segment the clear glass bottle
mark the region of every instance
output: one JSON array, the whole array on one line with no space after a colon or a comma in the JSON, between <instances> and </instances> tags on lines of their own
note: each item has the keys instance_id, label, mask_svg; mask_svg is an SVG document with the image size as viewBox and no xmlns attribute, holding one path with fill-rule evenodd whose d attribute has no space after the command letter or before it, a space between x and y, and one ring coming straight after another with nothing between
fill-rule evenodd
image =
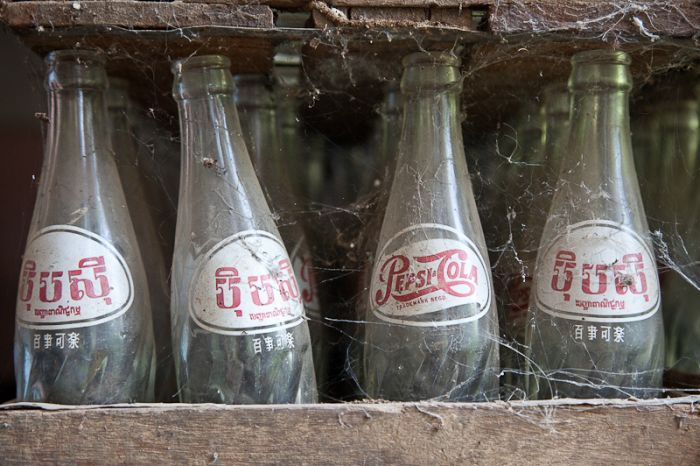
<instances>
[{"instance_id":1,"label":"clear glass bottle","mask_svg":"<svg viewBox=\"0 0 700 466\"><path fill-rule=\"evenodd\" d=\"M363 397L362 388L363 384L362 355L365 338L363 321L369 312L369 297L374 260L392 181L398 150L398 143L401 131L401 96L398 82L394 81L385 86L383 100L378 110L378 120L373 138L375 149L376 167L371 190L366 203L368 210L358 246L361 269L358 279L358 288L355 298L356 308L348 357L346 364L351 372L350 377L356 384L356 389Z\"/></svg>"},{"instance_id":2,"label":"clear glass bottle","mask_svg":"<svg viewBox=\"0 0 700 466\"><path fill-rule=\"evenodd\" d=\"M661 270L662 298L664 305L664 320L666 332L666 366L665 385L677 388L700 387L700 347L697 343L700 332L700 321L696 307L699 292L691 282L698 283L700 278L696 265L700 252L697 236L700 227L697 208L700 192L695 187L699 130L698 105L694 99L677 97L672 91L655 109L660 146L657 156L659 163L656 210L654 214L663 244L669 256L661 261L668 261Z\"/></svg>"},{"instance_id":3,"label":"clear glass bottle","mask_svg":"<svg viewBox=\"0 0 700 466\"><path fill-rule=\"evenodd\" d=\"M670 235L674 233L674 223L686 221L693 212L680 208L687 206L689 202L693 200L691 193L692 184L696 170L696 156L698 148L699 123L697 102L693 99L668 99L657 105L655 109L655 114L657 121L655 126L658 132L659 147L656 156L658 160L657 185L654 217L662 222L660 228Z\"/></svg>"},{"instance_id":4,"label":"clear glass bottle","mask_svg":"<svg viewBox=\"0 0 700 466\"><path fill-rule=\"evenodd\" d=\"M146 270L156 346L155 389L155 400L162 402L177 401L177 393L171 341L169 271L158 234L157 227L149 207L149 202L157 202L145 192L142 169L138 155L136 137L129 117L132 113L132 104L128 94L130 85L125 79L110 77L107 98L113 150L121 182L143 260L149 266Z\"/></svg>"},{"instance_id":5,"label":"clear glass bottle","mask_svg":"<svg viewBox=\"0 0 700 466\"><path fill-rule=\"evenodd\" d=\"M700 298L700 291L696 288L700 282L700 244L698 233L700 229L700 212L697 207L700 203L700 192L696 192L696 200L690 204L697 210L685 224L680 227L677 233L683 241L687 256L682 260L678 259L672 268L665 273L663 286L664 316L667 327L666 365L667 369L664 375L664 386L680 389L700 389L700 314L697 303Z\"/></svg>"},{"instance_id":6,"label":"clear glass bottle","mask_svg":"<svg viewBox=\"0 0 700 466\"><path fill-rule=\"evenodd\" d=\"M68 404L99 404L153 401L154 347L149 295L144 268L112 152L105 96L107 81L103 57L92 51L68 50L49 53L46 62L48 67L47 86L49 94L49 126L44 165L21 272L16 316L15 360L18 400Z\"/></svg>"},{"instance_id":7,"label":"clear glass bottle","mask_svg":"<svg viewBox=\"0 0 700 466\"><path fill-rule=\"evenodd\" d=\"M177 195L179 186L180 154L180 146L178 141L155 120L153 116L145 107L135 100L131 100L127 109L129 125L133 133L137 149L137 160L145 194L149 201L148 206L151 216L154 220L160 246L167 263L171 263L173 248L177 206L178 202Z\"/></svg>"},{"instance_id":8,"label":"clear glass bottle","mask_svg":"<svg viewBox=\"0 0 700 466\"><path fill-rule=\"evenodd\" d=\"M498 325L488 257L467 170L459 116L459 97L462 87L459 57L444 53L418 53L405 56L401 88L404 101L403 124L394 176L378 243L370 291L370 311L367 315L366 340L364 358L364 389L370 397L392 400L440 399L453 401L494 399L498 397Z\"/></svg>"},{"instance_id":9,"label":"clear glass bottle","mask_svg":"<svg viewBox=\"0 0 700 466\"><path fill-rule=\"evenodd\" d=\"M325 355L323 349L323 326L315 270L305 233L297 216L303 209L299 206L288 176L289 162L286 158L287 153L280 137L276 103L271 80L264 75L240 75L235 77L236 89L236 104L240 119L244 138L259 181L264 191L280 234L291 259L308 323L311 336L316 377L323 380L325 372Z\"/></svg>"},{"instance_id":10,"label":"clear glass bottle","mask_svg":"<svg viewBox=\"0 0 700 466\"><path fill-rule=\"evenodd\" d=\"M511 275L507 277L506 287L507 291L502 312L499 316L508 345L501 348L501 364L504 370L502 381L506 398L525 396L526 367L525 358L526 352L525 339L530 292L537 254L544 224L541 220L549 210L557 179L564 146L568 137L569 125L569 92L565 84L552 84L543 89L543 147L538 151L532 151L541 156L530 161L529 180L526 189L529 193L520 209L520 215L526 219L517 221L521 226L517 240Z\"/></svg>"},{"instance_id":11,"label":"clear glass bottle","mask_svg":"<svg viewBox=\"0 0 700 466\"><path fill-rule=\"evenodd\" d=\"M653 397L659 393L663 369L664 339L658 278L651 241L638 186L632 153L629 121L628 96L632 83L629 67L630 59L624 52L595 50L578 53L572 58L573 68L569 84L572 95L571 132L562 159L560 176L541 240L532 287L527 341L531 350L530 370L532 374L530 393L536 397Z\"/></svg>"},{"instance_id":12,"label":"clear glass bottle","mask_svg":"<svg viewBox=\"0 0 700 466\"><path fill-rule=\"evenodd\" d=\"M230 61L222 55L192 56L173 63L174 83L173 94L179 105L182 146L182 170L172 280L173 345L178 353L176 363L181 401L186 402L206 402L248 404L284 403L308 403L317 400L309 331L304 316L300 287L248 155L234 101L235 86L229 70Z\"/></svg>"}]
</instances>

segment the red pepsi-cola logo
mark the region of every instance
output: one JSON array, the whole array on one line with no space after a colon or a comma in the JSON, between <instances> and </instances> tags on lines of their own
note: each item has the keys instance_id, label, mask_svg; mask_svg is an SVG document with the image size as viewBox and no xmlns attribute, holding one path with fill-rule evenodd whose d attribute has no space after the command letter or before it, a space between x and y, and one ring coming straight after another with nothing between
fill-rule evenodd
<instances>
[{"instance_id":1,"label":"red pepsi-cola logo","mask_svg":"<svg viewBox=\"0 0 700 466\"><path fill-rule=\"evenodd\" d=\"M469 297L474 295L481 280L477 266L470 262L471 252L465 249L447 249L433 254L412 257L400 254L391 256L382 263L379 270L379 276L380 289L375 292L374 299L377 306L382 306L391 298L399 302L409 302L421 297L439 293L444 293L450 296L461 298Z\"/></svg>"},{"instance_id":2,"label":"red pepsi-cola logo","mask_svg":"<svg viewBox=\"0 0 700 466\"><path fill-rule=\"evenodd\" d=\"M476 321L485 315L492 306L492 294L490 270L479 249L467 236L453 227L437 224L418 224L401 231L386 242L378 255L372 274L369 301L374 316L387 322L416 326L442 326L460 324Z\"/></svg>"}]
</instances>

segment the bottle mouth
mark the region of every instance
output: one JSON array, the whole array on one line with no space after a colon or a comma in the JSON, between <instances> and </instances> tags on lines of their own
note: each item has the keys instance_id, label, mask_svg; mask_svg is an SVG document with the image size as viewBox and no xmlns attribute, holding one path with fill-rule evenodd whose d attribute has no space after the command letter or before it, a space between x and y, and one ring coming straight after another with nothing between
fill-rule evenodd
<instances>
[{"instance_id":1,"label":"bottle mouth","mask_svg":"<svg viewBox=\"0 0 700 466\"><path fill-rule=\"evenodd\" d=\"M402 60L403 67L406 68L413 66L446 66L459 67L461 64L461 58L449 52L416 52L405 56Z\"/></svg>"},{"instance_id":2,"label":"bottle mouth","mask_svg":"<svg viewBox=\"0 0 700 466\"><path fill-rule=\"evenodd\" d=\"M190 57L174 60L171 67L173 74L178 74L188 70L200 68L224 68L228 70L231 65L230 59L228 57L221 55L196 55Z\"/></svg>"},{"instance_id":3,"label":"bottle mouth","mask_svg":"<svg viewBox=\"0 0 700 466\"><path fill-rule=\"evenodd\" d=\"M108 79L107 104L109 109L124 109L128 107L129 91L129 81L123 78L109 76Z\"/></svg>"},{"instance_id":4,"label":"bottle mouth","mask_svg":"<svg viewBox=\"0 0 700 466\"><path fill-rule=\"evenodd\" d=\"M427 95L445 92L461 92L462 78L459 68L462 60L457 56L447 52L419 52L410 54L403 58L402 63L404 68L401 80L401 92L406 95Z\"/></svg>"},{"instance_id":5,"label":"bottle mouth","mask_svg":"<svg viewBox=\"0 0 700 466\"><path fill-rule=\"evenodd\" d=\"M621 51L601 49L580 52L574 55L571 60L573 66L569 82L570 91L599 92L619 90L628 91L632 86L632 79L629 68L631 61L629 55Z\"/></svg>"},{"instance_id":6,"label":"bottle mouth","mask_svg":"<svg viewBox=\"0 0 700 466\"><path fill-rule=\"evenodd\" d=\"M87 50L73 49L71 50L61 50L50 52L45 59L48 70L46 84L49 90L57 91L70 88L80 88L107 89L107 79L105 69L105 58L103 54L94 50Z\"/></svg>"},{"instance_id":7,"label":"bottle mouth","mask_svg":"<svg viewBox=\"0 0 700 466\"><path fill-rule=\"evenodd\" d=\"M59 50L50 52L46 57L45 61L47 66L51 67L61 63L73 63L86 66L93 65L97 65L104 66L106 62L104 55L100 52L96 50L76 49L72 49L68 50Z\"/></svg>"},{"instance_id":8,"label":"bottle mouth","mask_svg":"<svg viewBox=\"0 0 700 466\"><path fill-rule=\"evenodd\" d=\"M606 49L596 49L576 53L572 58L571 61L573 65L584 64L618 65L631 65L631 59L629 55L622 51Z\"/></svg>"},{"instance_id":9,"label":"bottle mouth","mask_svg":"<svg viewBox=\"0 0 700 466\"><path fill-rule=\"evenodd\" d=\"M241 74L233 77L236 87L236 104L248 107L270 108L274 108L275 104L272 89L272 80L267 75L261 74Z\"/></svg>"},{"instance_id":10,"label":"bottle mouth","mask_svg":"<svg viewBox=\"0 0 700 466\"><path fill-rule=\"evenodd\" d=\"M172 64L171 69L174 76L173 83L173 97L177 100L205 97L209 95L220 94L233 94L235 87L230 71L230 59L222 55L201 55L175 60Z\"/></svg>"},{"instance_id":11,"label":"bottle mouth","mask_svg":"<svg viewBox=\"0 0 700 466\"><path fill-rule=\"evenodd\" d=\"M545 88L543 93L545 112L548 115L564 115L568 118L570 110L570 97L568 88L565 82L559 83L549 85Z\"/></svg>"}]
</instances>

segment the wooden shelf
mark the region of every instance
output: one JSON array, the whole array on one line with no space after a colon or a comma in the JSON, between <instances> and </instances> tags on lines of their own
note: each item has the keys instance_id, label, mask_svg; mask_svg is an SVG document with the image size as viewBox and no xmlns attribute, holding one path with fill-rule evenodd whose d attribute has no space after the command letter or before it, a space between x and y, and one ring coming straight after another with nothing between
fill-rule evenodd
<instances>
[{"instance_id":1,"label":"wooden shelf","mask_svg":"<svg viewBox=\"0 0 700 466\"><path fill-rule=\"evenodd\" d=\"M53 405L9 405L0 410L0 457L3 463L154 464L482 464L700 464L700 413L697 406L700 396L673 399L644 401L590 401L556 400L545 402L531 402L464 404L419 403L337 404L297 406L141 405L106 407L64 407Z\"/></svg>"},{"instance_id":2,"label":"wooden shelf","mask_svg":"<svg viewBox=\"0 0 700 466\"><path fill-rule=\"evenodd\" d=\"M555 1L471 0L265 0L261 1L209 0L190 2L147 2L124 0L93 0L85 1L36 1L0 2L0 20L41 56L56 48L97 47L108 52L110 73L136 80L149 105L174 114L175 107L170 98L169 60L197 53L221 53L231 57L233 73L270 71L276 46L293 41L304 45L304 70L320 93L343 95L347 101L329 108L351 108L346 102L353 102L361 119L367 119L381 93L366 91L379 83L399 77L401 56L411 52L431 48L462 50L466 89L462 99L466 115L481 115L475 122L467 121L467 129L478 135L493 128L506 115L512 114L521 96L535 97L545 84L567 79L570 56L578 50L595 47L619 47L633 54L635 82L642 85L670 69L682 69L700 60L700 51L692 39L700 30L700 4L687 0L675 2L636 2L626 6L616 1L587 2L576 0ZM284 18L296 14L293 28Z\"/></svg>"}]
</instances>

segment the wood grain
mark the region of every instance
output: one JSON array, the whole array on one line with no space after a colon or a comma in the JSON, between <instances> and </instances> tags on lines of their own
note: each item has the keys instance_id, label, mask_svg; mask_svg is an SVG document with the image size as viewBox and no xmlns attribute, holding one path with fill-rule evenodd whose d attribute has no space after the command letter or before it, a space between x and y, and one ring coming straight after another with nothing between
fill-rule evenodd
<instances>
[{"instance_id":1,"label":"wood grain","mask_svg":"<svg viewBox=\"0 0 700 466\"><path fill-rule=\"evenodd\" d=\"M200 26L218 26L264 28L274 28L273 12L269 6L261 5L236 5L195 3L173 2L145 2L114 0L116 1L85 1L81 2L47 1L32 1L4 3L0 16L0 20L12 28L35 28L48 29L81 26L111 26L135 29L169 29Z\"/></svg>"},{"instance_id":2,"label":"wood grain","mask_svg":"<svg viewBox=\"0 0 700 466\"><path fill-rule=\"evenodd\" d=\"M176 405L63 409L8 409L0 411L0 454L3 464L75 463L82 464L378 464L607 464L615 462L627 464L700 464L700 419L695 398L668 402L618 402L613 405L567 404L563 402L459 404L420 403L416 404L346 404L299 406L252 406Z\"/></svg>"}]
</instances>

